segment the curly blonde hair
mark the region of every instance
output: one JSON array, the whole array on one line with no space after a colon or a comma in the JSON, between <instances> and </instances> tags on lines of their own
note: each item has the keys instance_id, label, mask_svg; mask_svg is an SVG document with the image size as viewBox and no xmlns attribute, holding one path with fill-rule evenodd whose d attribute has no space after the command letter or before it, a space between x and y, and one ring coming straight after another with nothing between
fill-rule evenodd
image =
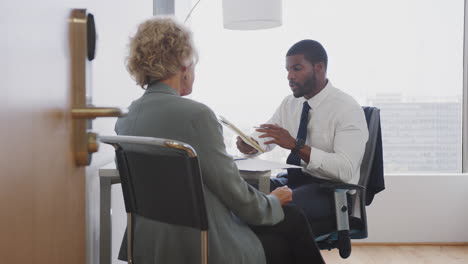
<instances>
[{"instance_id":1,"label":"curly blonde hair","mask_svg":"<svg viewBox=\"0 0 468 264\"><path fill-rule=\"evenodd\" d=\"M183 26L177 23L174 19L167 17L155 17L147 20L140 24L136 34L130 39L129 48L129 54L127 58L127 70L133 77L138 85L145 89L150 82L159 81L172 77L183 66L189 66L197 60L197 54L192 42L191 32Z\"/></svg>"}]
</instances>

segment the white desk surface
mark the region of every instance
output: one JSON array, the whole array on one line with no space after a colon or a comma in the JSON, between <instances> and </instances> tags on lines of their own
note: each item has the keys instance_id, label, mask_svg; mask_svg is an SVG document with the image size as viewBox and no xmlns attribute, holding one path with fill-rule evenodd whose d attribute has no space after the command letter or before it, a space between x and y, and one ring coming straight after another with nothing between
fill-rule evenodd
<instances>
[{"instance_id":1,"label":"white desk surface","mask_svg":"<svg viewBox=\"0 0 468 264\"><path fill-rule=\"evenodd\" d=\"M302 168L298 166L282 163L264 160L255 158L253 159L238 159L234 161L242 174L247 176L247 178L252 179L251 175L255 177L270 177L270 172L274 169L297 168ZM104 177L118 177L119 175L116 169L115 162L111 162L103 166L99 171L99 176Z\"/></svg>"},{"instance_id":2,"label":"white desk surface","mask_svg":"<svg viewBox=\"0 0 468 264\"><path fill-rule=\"evenodd\" d=\"M271 172L270 170L264 171L248 171L240 170L240 175L246 180L258 180L259 190L265 193L270 193L270 182ZM99 169L99 177L107 177L114 178L119 177L119 173L116 167L115 162L110 162L104 166Z\"/></svg>"},{"instance_id":3,"label":"white desk surface","mask_svg":"<svg viewBox=\"0 0 468 264\"><path fill-rule=\"evenodd\" d=\"M116 166L115 162L110 162L104 166L99 169L99 176L102 177L119 177L119 173L117 169L116 170ZM262 177L271 177L271 170L258 171L244 170L240 170L241 175L245 178L250 179L252 179ZM238 163L238 161L235 162Z\"/></svg>"}]
</instances>

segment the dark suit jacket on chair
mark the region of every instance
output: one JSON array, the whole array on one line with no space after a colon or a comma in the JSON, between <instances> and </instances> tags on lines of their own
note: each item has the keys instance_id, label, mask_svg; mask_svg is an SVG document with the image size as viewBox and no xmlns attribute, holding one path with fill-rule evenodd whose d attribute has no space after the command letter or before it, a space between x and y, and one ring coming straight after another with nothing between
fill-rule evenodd
<instances>
[{"instance_id":1,"label":"dark suit jacket on chair","mask_svg":"<svg viewBox=\"0 0 468 264\"><path fill-rule=\"evenodd\" d=\"M368 182L366 189L366 205L370 205L375 195L376 194L385 189L384 174L383 155L382 144L381 127L379 121L378 127L376 144L375 145L375 151ZM369 120L373 111L376 109L372 107L364 107L364 110L367 122L369 125Z\"/></svg>"}]
</instances>

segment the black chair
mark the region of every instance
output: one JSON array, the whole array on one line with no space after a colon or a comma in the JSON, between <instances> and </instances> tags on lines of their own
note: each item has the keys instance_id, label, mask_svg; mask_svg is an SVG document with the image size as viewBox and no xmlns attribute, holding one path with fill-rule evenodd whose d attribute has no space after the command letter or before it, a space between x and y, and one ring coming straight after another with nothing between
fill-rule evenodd
<instances>
[{"instance_id":1,"label":"black chair","mask_svg":"<svg viewBox=\"0 0 468 264\"><path fill-rule=\"evenodd\" d=\"M197 156L195 151L190 145L173 140L145 137L123 136L101 136L100 141L115 146L116 161L121 180L127 218L127 257L128 263L134 263L133 253L134 227L135 214L151 220L178 226L192 227L201 231L201 256L200 263L208 264L208 223L204 198L203 184ZM168 197L176 197L168 203ZM197 260L191 260L193 264ZM183 251L177 254L184 254Z\"/></svg>"},{"instance_id":2,"label":"black chair","mask_svg":"<svg viewBox=\"0 0 468 264\"><path fill-rule=\"evenodd\" d=\"M363 107L366 117L369 133L369 138L365 148L365 152L360 170L360 179L358 185L330 182L321 185L321 187L326 188L334 192L336 219L335 223L326 220L312 223L313 227L320 227L314 229L318 246L322 249L329 249L338 248L340 256L343 258L349 257L351 253L351 239L362 239L367 238L368 234L367 228L366 207L370 202L366 202L366 189L372 177L383 177L383 166L377 174L373 166L375 160L382 162L382 148L380 120L380 109L373 107ZM346 193L351 190L355 190L357 192L350 196ZM349 196L352 199L350 203L346 200ZM372 197L377 192L384 188L371 193ZM349 204L352 206L351 211L347 208Z\"/></svg>"}]
</instances>

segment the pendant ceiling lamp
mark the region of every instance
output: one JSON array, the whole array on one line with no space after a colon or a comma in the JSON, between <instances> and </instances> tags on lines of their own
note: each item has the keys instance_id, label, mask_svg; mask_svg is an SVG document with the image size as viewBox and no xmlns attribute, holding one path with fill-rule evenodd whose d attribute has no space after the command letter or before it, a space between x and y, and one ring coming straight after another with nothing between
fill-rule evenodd
<instances>
[{"instance_id":1,"label":"pendant ceiling lamp","mask_svg":"<svg viewBox=\"0 0 468 264\"><path fill-rule=\"evenodd\" d=\"M281 0L223 0L223 16L224 28L235 30L250 30L274 28L282 25L282 4Z\"/></svg>"}]
</instances>

